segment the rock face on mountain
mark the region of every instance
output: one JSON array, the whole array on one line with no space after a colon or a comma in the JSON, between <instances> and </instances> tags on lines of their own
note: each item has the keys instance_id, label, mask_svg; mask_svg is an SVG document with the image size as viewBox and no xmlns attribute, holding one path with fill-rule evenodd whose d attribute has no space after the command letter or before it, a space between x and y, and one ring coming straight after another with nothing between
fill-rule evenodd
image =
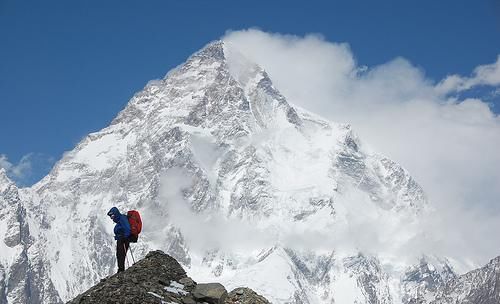
<instances>
[{"instance_id":1,"label":"rock face on mountain","mask_svg":"<svg viewBox=\"0 0 500 304\"><path fill-rule=\"evenodd\" d=\"M448 281L437 293L436 300L429 302L432 304L469 304L495 304L500 303L500 256L489 262L486 266L463 275Z\"/></svg>"},{"instance_id":2,"label":"rock face on mountain","mask_svg":"<svg viewBox=\"0 0 500 304\"><path fill-rule=\"evenodd\" d=\"M442 289L445 284L451 280L455 279L457 276L451 268L446 263L441 263L442 267L440 269L436 268L433 264L428 262L425 258L422 258L419 264L409 267L406 271L402 279L405 297L403 298L403 302L408 303L426 303L427 300L435 297L436 292Z\"/></svg>"},{"instance_id":3,"label":"rock face on mountain","mask_svg":"<svg viewBox=\"0 0 500 304\"><path fill-rule=\"evenodd\" d=\"M422 189L404 168L389 159L370 150L355 134L349 125L330 122L310 112L291 105L273 84L271 76L232 47L221 41L215 41L196 53L160 80L152 81L134 96L108 127L87 136L58 162L50 173L31 188L19 189L0 176L1 231L0 296L2 303L56 303L70 300L116 271L112 224L105 214L114 204L123 212L134 208L141 212L144 222L143 233L134 248L137 257L145 257L150 250L159 248L173 257L190 273L205 281L217 281L230 288L248 286L273 303L362 303L395 304L428 301L456 276L445 257L425 259L416 265L409 265L397 260L363 252L363 243L381 241L380 248L402 244L416 237L410 233L396 234L401 228L416 225L432 211ZM242 290L229 295L228 299L246 298L252 294ZM367 226L384 230L383 238L373 237Z\"/></svg>"},{"instance_id":4,"label":"rock face on mountain","mask_svg":"<svg viewBox=\"0 0 500 304\"><path fill-rule=\"evenodd\" d=\"M194 304L198 303L221 304L270 304L267 300L250 289L246 288L239 288L228 294L223 285L216 283L198 284L186 275L185 271L175 259L161 251L153 251L147 254L145 258L133 265L125 271L101 280L101 282L67 303L72 304L141 303L171 303Z\"/></svg>"},{"instance_id":5,"label":"rock face on mountain","mask_svg":"<svg viewBox=\"0 0 500 304\"><path fill-rule=\"evenodd\" d=\"M8 178L4 169L0 168L0 303L61 303L59 297L51 281L47 276L46 269L40 252L32 250L31 246L34 241L30 234L29 217L19 195L19 190L12 181Z\"/></svg>"},{"instance_id":6,"label":"rock face on mountain","mask_svg":"<svg viewBox=\"0 0 500 304\"><path fill-rule=\"evenodd\" d=\"M2 259L0 266L0 300L14 302L27 302L28 298L26 293L29 283L26 274L28 270L28 261L26 251L29 242L27 230L27 226L23 219L25 218L25 211L20 201L17 188L11 180L7 177L4 169L0 168L0 216Z\"/></svg>"}]
</instances>

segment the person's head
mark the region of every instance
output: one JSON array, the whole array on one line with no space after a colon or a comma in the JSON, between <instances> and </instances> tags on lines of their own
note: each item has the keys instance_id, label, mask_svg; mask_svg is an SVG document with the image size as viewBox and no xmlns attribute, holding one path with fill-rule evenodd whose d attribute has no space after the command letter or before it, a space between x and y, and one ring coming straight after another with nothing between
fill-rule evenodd
<instances>
[{"instance_id":1,"label":"person's head","mask_svg":"<svg viewBox=\"0 0 500 304\"><path fill-rule=\"evenodd\" d=\"M114 222L118 222L119 220L120 213L118 209L116 207L112 207L107 214Z\"/></svg>"}]
</instances>

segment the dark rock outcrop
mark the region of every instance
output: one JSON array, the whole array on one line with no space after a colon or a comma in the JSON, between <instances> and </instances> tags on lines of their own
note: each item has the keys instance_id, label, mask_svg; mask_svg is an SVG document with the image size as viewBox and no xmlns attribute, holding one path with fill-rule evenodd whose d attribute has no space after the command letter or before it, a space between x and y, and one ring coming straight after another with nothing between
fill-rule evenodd
<instances>
[{"instance_id":1,"label":"dark rock outcrop","mask_svg":"<svg viewBox=\"0 0 500 304\"><path fill-rule=\"evenodd\" d=\"M101 280L97 285L91 288L68 303L73 304L97 304L116 303L125 304L142 303L147 304L151 303L170 304L174 303L191 304L201 303L216 304L250 303L259 304L265 304L269 303L266 299L247 288L238 288L228 294L223 285L216 283L198 284L186 275L185 271L175 259L161 251L152 251L147 254L145 258L139 261L125 271Z\"/></svg>"},{"instance_id":2,"label":"dark rock outcrop","mask_svg":"<svg viewBox=\"0 0 500 304\"><path fill-rule=\"evenodd\" d=\"M237 288L230 292L225 300L225 304L271 304L268 300L262 296L259 295L249 288L245 288L241 287L242 288Z\"/></svg>"}]
</instances>

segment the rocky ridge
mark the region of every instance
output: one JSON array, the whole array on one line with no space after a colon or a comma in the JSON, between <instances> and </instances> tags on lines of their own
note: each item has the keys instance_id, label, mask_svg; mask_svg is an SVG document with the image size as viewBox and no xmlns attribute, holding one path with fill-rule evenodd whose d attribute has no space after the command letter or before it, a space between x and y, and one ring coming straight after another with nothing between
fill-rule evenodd
<instances>
[{"instance_id":1,"label":"rocky ridge","mask_svg":"<svg viewBox=\"0 0 500 304\"><path fill-rule=\"evenodd\" d=\"M96 285L67 303L70 304L106 304L118 303L123 304L148 303L172 304L176 303L185 304L207 303L212 304L271 304L267 300L250 289L242 287L236 289L228 293L222 284L216 283L199 284L187 276L183 268L175 259L161 251L151 251L144 258L124 271L103 279Z\"/></svg>"}]
</instances>

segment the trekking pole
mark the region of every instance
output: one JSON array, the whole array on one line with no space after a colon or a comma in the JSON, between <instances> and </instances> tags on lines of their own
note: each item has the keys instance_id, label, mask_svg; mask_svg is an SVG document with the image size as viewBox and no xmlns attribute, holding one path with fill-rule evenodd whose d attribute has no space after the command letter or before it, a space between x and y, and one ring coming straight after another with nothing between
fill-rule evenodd
<instances>
[{"instance_id":1,"label":"trekking pole","mask_svg":"<svg viewBox=\"0 0 500 304\"><path fill-rule=\"evenodd\" d=\"M127 263L127 268L131 266L130 265L128 258L127 251L125 244L123 244L124 249L125 251Z\"/></svg>"},{"instance_id":2,"label":"trekking pole","mask_svg":"<svg viewBox=\"0 0 500 304\"><path fill-rule=\"evenodd\" d=\"M131 247L130 245L129 249L130 249L133 262L134 265L135 263L135 261Z\"/></svg>"}]
</instances>

